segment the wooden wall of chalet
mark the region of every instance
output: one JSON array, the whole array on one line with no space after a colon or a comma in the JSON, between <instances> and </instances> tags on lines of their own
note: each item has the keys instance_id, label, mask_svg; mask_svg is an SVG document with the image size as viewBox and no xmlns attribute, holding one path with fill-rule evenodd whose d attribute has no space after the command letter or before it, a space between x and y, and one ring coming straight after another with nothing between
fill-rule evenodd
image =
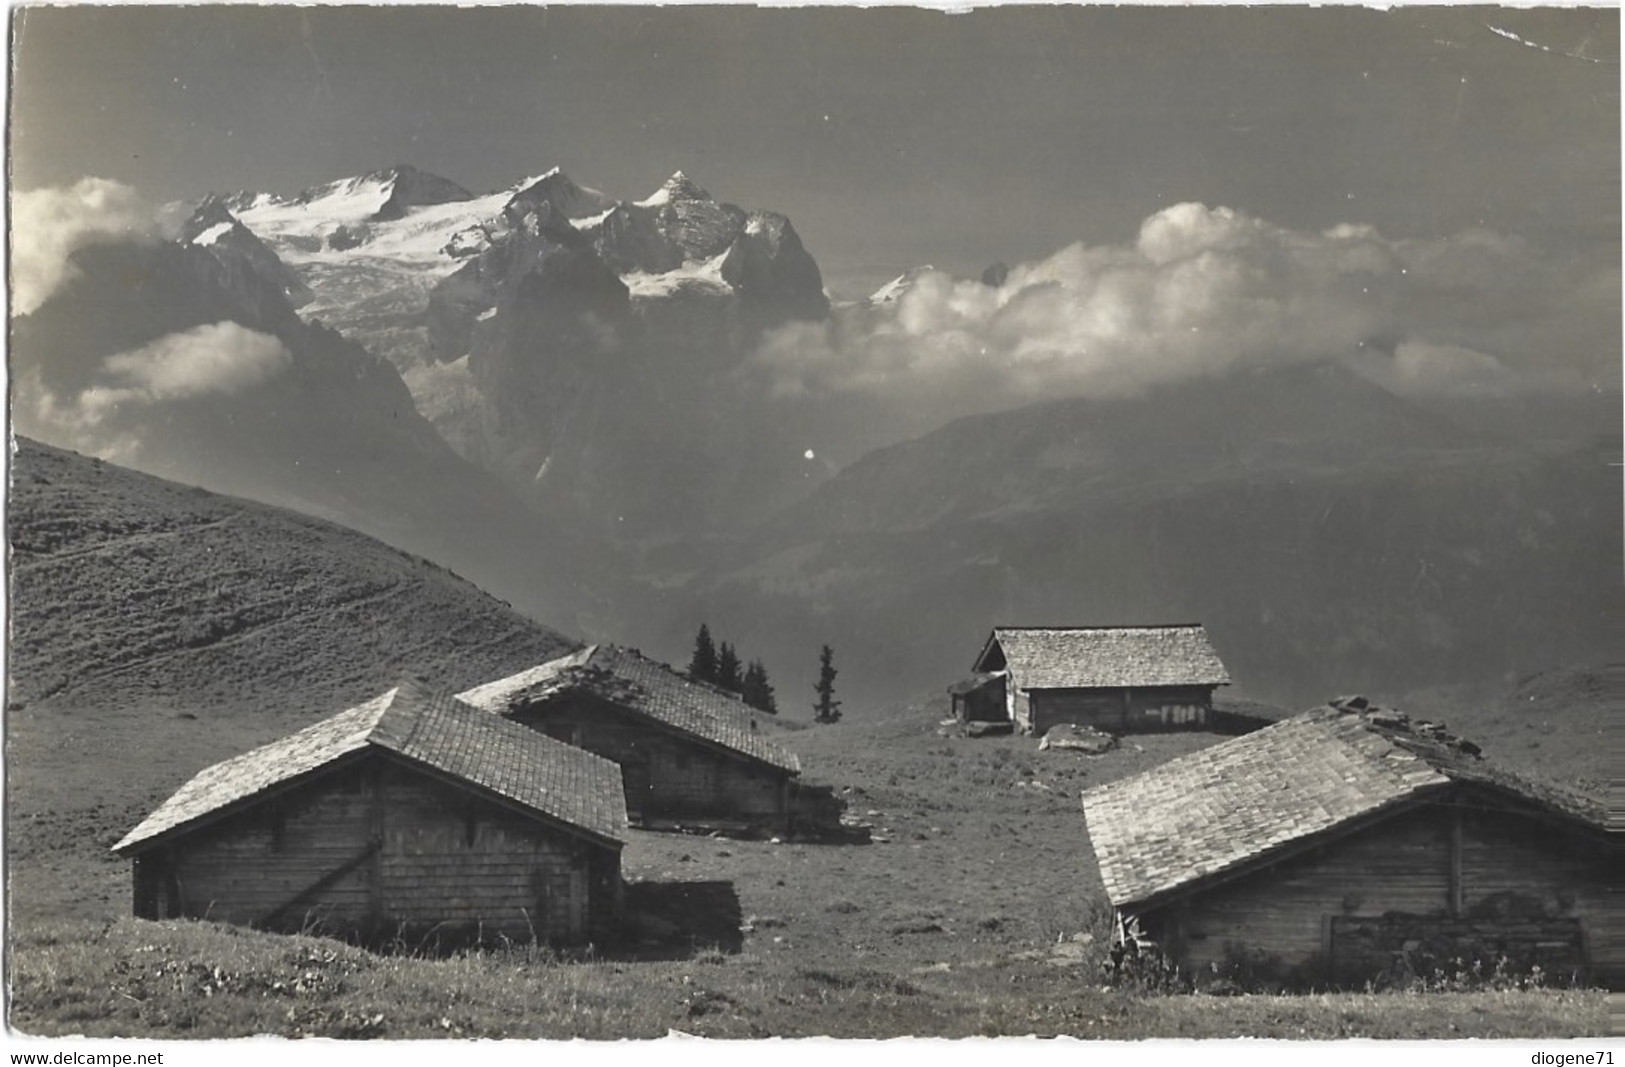
<instances>
[{"instance_id":1,"label":"wooden wall of chalet","mask_svg":"<svg viewBox=\"0 0 1625 1067\"><path fill-rule=\"evenodd\" d=\"M1021 700L1017 702L1018 724L1024 732L1041 735L1054 725L1065 723L1093 727L1112 734L1135 733L1204 728L1211 713L1212 686L1181 686L1153 688L1106 688L1034 689L1027 693L1024 713Z\"/></svg>"},{"instance_id":2,"label":"wooden wall of chalet","mask_svg":"<svg viewBox=\"0 0 1625 1067\"><path fill-rule=\"evenodd\" d=\"M1149 934L1190 973L1208 973L1239 951L1355 985L1386 973L1407 952L1414 967L1431 968L1429 961L1505 953L1516 964L1539 963L1548 974L1561 978L1577 972L1589 980L1619 979L1618 948L1605 948L1602 933L1608 912L1606 845L1599 838L1467 793L1454 802L1410 810L1280 863L1141 915Z\"/></svg>"},{"instance_id":3,"label":"wooden wall of chalet","mask_svg":"<svg viewBox=\"0 0 1625 1067\"><path fill-rule=\"evenodd\" d=\"M620 764L628 812L632 821L706 821L719 824L740 823L782 828L788 821L790 805L789 773L663 727L597 697L575 692L513 713L514 720Z\"/></svg>"},{"instance_id":4,"label":"wooden wall of chalet","mask_svg":"<svg viewBox=\"0 0 1625 1067\"><path fill-rule=\"evenodd\" d=\"M436 926L448 940L475 935L567 943L612 937L620 915L619 850L556 828L380 755L370 754L139 856L135 863L136 915L148 917L197 917L286 931L303 929L388 936L402 928L420 933Z\"/></svg>"},{"instance_id":5,"label":"wooden wall of chalet","mask_svg":"<svg viewBox=\"0 0 1625 1067\"><path fill-rule=\"evenodd\" d=\"M951 700L954 717L961 722L1002 722L1009 719L1009 707L1006 692L1006 678L1000 677L992 679L974 688L952 693Z\"/></svg>"}]
</instances>

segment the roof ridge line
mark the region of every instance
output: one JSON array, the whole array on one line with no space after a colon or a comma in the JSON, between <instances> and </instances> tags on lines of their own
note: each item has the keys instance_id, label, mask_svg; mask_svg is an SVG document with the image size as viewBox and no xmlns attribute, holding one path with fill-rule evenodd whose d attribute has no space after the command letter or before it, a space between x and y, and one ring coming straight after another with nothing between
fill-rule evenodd
<instances>
[{"instance_id":1,"label":"roof ridge line","mask_svg":"<svg viewBox=\"0 0 1625 1067\"><path fill-rule=\"evenodd\" d=\"M1179 629L1206 628L1202 621L1190 622L1138 624L1043 625L1045 624L1010 625L995 624L993 630L1049 630L1072 631L1132 630Z\"/></svg>"},{"instance_id":2,"label":"roof ridge line","mask_svg":"<svg viewBox=\"0 0 1625 1067\"><path fill-rule=\"evenodd\" d=\"M385 692L390 699L366 734L367 743L403 755L423 723L423 707L413 697L422 695L421 690L403 681ZM388 729L381 729L393 713L406 720L406 728L397 739ZM403 703L403 696L409 698Z\"/></svg>"}]
</instances>

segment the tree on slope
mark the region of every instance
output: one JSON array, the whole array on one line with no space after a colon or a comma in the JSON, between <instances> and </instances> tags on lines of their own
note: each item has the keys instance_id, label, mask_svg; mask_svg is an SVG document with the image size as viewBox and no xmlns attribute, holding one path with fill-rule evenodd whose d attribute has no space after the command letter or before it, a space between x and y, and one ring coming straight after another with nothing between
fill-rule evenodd
<instances>
[{"instance_id":1,"label":"tree on slope","mask_svg":"<svg viewBox=\"0 0 1625 1067\"><path fill-rule=\"evenodd\" d=\"M717 657L714 682L723 689L737 693L742 691L741 663L732 645L727 642L722 642Z\"/></svg>"},{"instance_id":2,"label":"tree on slope","mask_svg":"<svg viewBox=\"0 0 1625 1067\"><path fill-rule=\"evenodd\" d=\"M765 667L760 660L752 660L745 672L742 684L742 696L747 705L769 714L777 714L776 701L773 688L769 681Z\"/></svg>"},{"instance_id":3,"label":"tree on slope","mask_svg":"<svg viewBox=\"0 0 1625 1067\"><path fill-rule=\"evenodd\" d=\"M707 625L702 623L696 637L695 646L687 672L690 678L704 682L715 682L717 678L718 654Z\"/></svg>"},{"instance_id":4,"label":"tree on slope","mask_svg":"<svg viewBox=\"0 0 1625 1067\"><path fill-rule=\"evenodd\" d=\"M822 723L835 723L841 718L840 706L841 702L834 698L834 680L838 672L832 665L833 652L831 647L826 644L821 647L819 677L814 689L818 696L818 702L814 705L815 721Z\"/></svg>"}]
</instances>

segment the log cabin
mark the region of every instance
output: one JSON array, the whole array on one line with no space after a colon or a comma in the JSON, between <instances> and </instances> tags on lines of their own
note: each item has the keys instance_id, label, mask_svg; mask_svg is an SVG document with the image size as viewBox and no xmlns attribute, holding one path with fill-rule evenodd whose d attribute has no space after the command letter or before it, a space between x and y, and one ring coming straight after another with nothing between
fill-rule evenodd
<instances>
[{"instance_id":1,"label":"log cabin","mask_svg":"<svg viewBox=\"0 0 1625 1067\"><path fill-rule=\"evenodd\" d=\"M1361 987L1367 982L1405 984L1480 964L1488 975L1496 966L1562 983L1620 984L1621 958L1608 891L1617 856L1602 802L1524 779L1483 760L1474 744L1352 697L1083 793L1088 834L1116 917L1118 941L1147 942L1188 976L1249 974L1290 985Z\"/></svg>"},{"instance_id":2,"label":"log cabin","mask_svg":"<svg viewBox=\"0 0 1625 1067\"><path fill-rule=\"evenodd\" d=\"M766 736L762 715L733 695L688 677L633 650L610 645L594 645L512 676L463 692L458 699L614 761L622 768L626 809L634 824L655 829L677 826L746 832L788 830L801 768L797 756Z\"/></svg>"},{"instance_id":3,"label":"log cabin","mask_svg":"<svg viewBox=\"0 0 1625 1067\"><path fill-rule=\"evenodd\" d=\"M1201 624L1178 625L1089 627L1001 627L993 629L975 662L972 676L950 688L955 716L963 721L1008 718L1020 732L1041 736L1057 723L1089 726L1111 734L1205 728L1211 716L1213 689L1231 681Z\"/></svg>"},{"instance_id":4,"label":"log cabin","mask_svg":"<svg viewBox=\"0 0 1625 1067\"><path fill-rule=\"evenodd\" d=\"M114 846L114 853L131 859L135 915L146 918L195 917L282 931L309 930L372 941L390 937L431 935L453 944L496 939L567 944L615 939L622 910L621 850L627 821L618 766L443 696L402 685L308 728L199 772Z\"/></svg>"}]
</instances>

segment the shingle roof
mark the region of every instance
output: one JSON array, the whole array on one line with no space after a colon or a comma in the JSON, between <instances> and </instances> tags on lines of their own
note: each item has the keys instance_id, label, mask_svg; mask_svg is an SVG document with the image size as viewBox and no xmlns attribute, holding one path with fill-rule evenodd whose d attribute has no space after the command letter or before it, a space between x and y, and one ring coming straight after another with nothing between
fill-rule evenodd
<instances>
[{"instance_id":1,"label":"shingle roof","mask_svg":"<svg viewBox=\"0 0 1625 1067\"><path fill-rule=\"evenodd\" d=\"M1131 687L1230 684L1229 676L1200 624L1166 626L1081 628L996 627L973 668L979 671L998 669L1000 658L1017 686L1024 689Z\"/></svg>"},{"instance_id":2,"label":"shingle roof","mask_svg":"<svg viewBox=\"0 0 1625 1067\"><path fill-rule=\"evenodd\" d=\"M1001 677L998 673L982 672L973 672L972 674L954 683L946 689L949 694L957 696L974 692L992 683Z\"/></svg>"},{"instance_id":3,"label":"shingle roof","mask_svg":"<svg viewBox=\"0 0 1625 1067\"><path fill-rule=\"evenodd\" d=\"M514 675L463 692L457 698L480 709L505 715L527 704L536 704L573 690L586 691L671 728L783 770L799 774L799 757L766 737L757 727L756 713L739 700L703 683L698 683L636 651L611 645L595 645Z\"/></svg>"},{"instance_id":4,"label":"shingle roof","mask_svg":"<svg viewBox=\"0 0 1625 1067\"><path fill-rule=\"evenodd\" d=\"M430 695L412 686L401 686L326 720L199 772L114 846L116 853L135 850L194 822L243 803L276 786L321 769L371 746L387 750L532 810L612 841L620 841L627 819L619 767L612 762L439 695Z\"/></svg>"},{"instance_id":5,"label":"shingle roof","mask_svg":"<svg viewBox=\"0 0 1625 1067\"><path fill-rule=\"evenodd\" d=\"M1084 793L1083 802L1088 830L1108 896L1117 907L1141 903L1266 860L1273 853L1383 811L1415 801L1458 780L1488 786L1601 828L1605 824L1601 806L1525 780L1476 758L1476 748L1396 713L1365 713L1363 700L1359 709L1325 706Z\"/></svg>"}]
</instances>

